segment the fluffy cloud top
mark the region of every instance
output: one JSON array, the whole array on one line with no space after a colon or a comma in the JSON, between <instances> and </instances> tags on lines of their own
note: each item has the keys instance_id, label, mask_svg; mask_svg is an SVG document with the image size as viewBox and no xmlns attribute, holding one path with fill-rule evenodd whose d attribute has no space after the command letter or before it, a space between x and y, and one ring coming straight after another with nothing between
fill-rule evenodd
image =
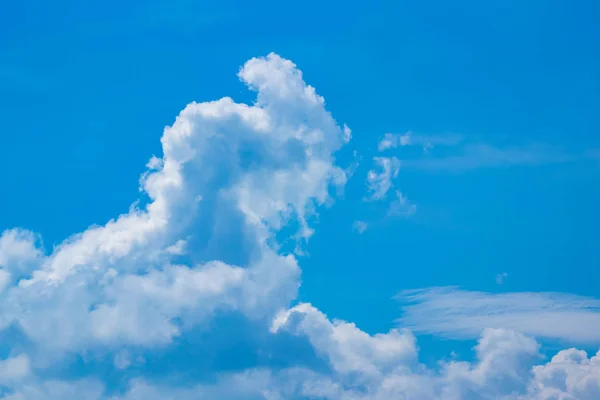
<instances>
[{"instance_id":1,"label":"fluffy cloud top","mask_svg":"<svg viewBox=\"0 0 600 400\"><path fill-rule=\"evenodd\" d=\"M283 231L301 245L312 235L311 218L320 206L332 201L332 188L344 186L347 174L335 164L335 153L351 138L349 127L339 126L324 107L324 102L292 62L273 54L250 60L240 69L239 78L257 94L254 105L238 104L230 98L187 105L161 138L163 156L151 158L139 184L149 203L141 207L134 203L126 214L70 237L47 253L36 234L19 229L5 231L0 238L0 330L3 340L3 358L0 362L0 399L96 399L278 399L311 398L380 400L397 399L598 398L598 360L575 350L564 350L546 364L536 365L539 345L530 337L505 329L483 329L473 362L441 362L441 367L431 369L419 363L415 336L405 329L370 335L348 322L332 320L310 304L293 304L301 279L296 256L278 251L277 234ZM385 196L398 169L397 161L381 158L382 172L372 175L373 197ZM217 361L232 347L241 363L227 367Z\"/></svg>"}]
</instances>

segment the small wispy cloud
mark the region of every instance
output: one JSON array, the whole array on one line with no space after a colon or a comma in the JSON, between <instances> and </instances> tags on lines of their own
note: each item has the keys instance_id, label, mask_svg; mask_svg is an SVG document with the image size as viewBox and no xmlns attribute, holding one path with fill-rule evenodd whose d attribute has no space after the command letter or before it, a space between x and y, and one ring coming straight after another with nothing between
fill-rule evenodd
<instances>
[{"instance_id":1,"label":"small wispy cloud","mask_svg":"<svg viewBox=\"0 0 600 400\"><path fill-rule=\"evenodd\" d=\"M508 275L506 272L502 272L504 273L497 274L496 277L496 283L499 284L503 284L505 279Z\"/></svg>"},{"instance_id":2,"label":"small wispy cloud","mask_svg":"<svg viewBox=\"0 0 600 400\"><path fill-rule=\"evenodd\" d=\"M464 140L464 136L455 134L439 135L417 135L410 131L402 134L394 133L386 133L377 145L377 149L380 151L406 146L421 146L424 148L430 148L434 146L455 146Z\"/></svg>"},{"instance_id":3,"label":"small wispy cloud","mask_svg":"<svg viewBox=\"0 0 600 400\"><path fill-rule=\"evenodd\" d=\"M400 161L395 157L374 157L373 160L376 166L367 173L367 184L369 193L365 200L371 200L371 201L384 199L389 190L392 188L392 180L397 177L400 166Z\"/></svg>"},{"instance_id":4,"label":"small wispy cloud","mask_svg":"<svg viewBox=\"0 0 600 400\"><path fill-rule=\"evenodd\" d=\"M417 206L408 200L408 198L401 192L397 190L396 193L396 199L390 203L390 207L387 215L394 216L404 216L406 217L412 215L416 212Z\"/></svg>"},{"instance_id":5,"label":"small wispy cloud","mask_svg":"<svg viewBox=\"0 0 600 400\"><path fill-rule=\"evenodd\" d=\"M409 168L413 168L429 170L443 170L455 172L459 172L482 168L492 168L518 166L536 166L569 162L589 158L584 154L577 154L567 153L551 146L541 145L498 147L487 144L470 144L460 148L457 153L438 157L426 157L415 159L403 160L403 165Z\"/></svg>"},{"instance_id":6,"label":"small wispy cloud","mask_svg":"<svg viewBox=\"0 0 600 400\"><path fill-rule=\"evenodd\" d=\"M378 144L378 151L382 151L400 146L404 146L409 144L410 132L402 135L388 133L384 135L384 137Z\"/></svg>"},{"instance_id":7,"label":"small wispy cloud","mask_svg":"<svg viewBox=\"0 0 600 400\"><path fill-rule=\"evenodd\" d=\"M367 223L363 221L358 220L353 222L353 229L360 234L364 233L367 229L368 228L368 224Z\"/></svg>"},{"instance_id":8,"label":"small wispy cloud","mask_svg":"<svg viewBox=\"0 0 600 400\"><path fill-rule=\"evenodd\" d=\"M475 339L485 328L502 328L516 330L533 336L561 340L565 342L595 344L600 344L600 299L561 293L540 292L492 293L460 290L454 287L437 287L401 292L397 297L403 304L403 316L397 321L404 327L410 328L416 332L432 334L455 339Z\"/></svg>"},{"instance_id":9,"label":"small wispy cloud","mask_svg":"<svg viewBox=\"0 0 600 400\"><path fill-rule=\"evenodd\" d=\"M404 134L386 133L383 138L378 144L378 150L383 151L394 148L408 146L422 146L425 152L429 149L435 146L453 146L458 144L463 141L464 137L461 135L452 134L440 135L417 135L410 131Z\"/></svg>"}]
</instances>

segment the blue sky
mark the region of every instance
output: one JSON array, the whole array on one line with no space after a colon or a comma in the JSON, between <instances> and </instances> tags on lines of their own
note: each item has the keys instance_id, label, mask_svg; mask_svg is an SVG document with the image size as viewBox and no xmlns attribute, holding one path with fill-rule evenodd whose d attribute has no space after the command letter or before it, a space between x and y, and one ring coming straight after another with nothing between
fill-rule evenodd
<instances>
[{"instance_id":1,"label":"blue sky","mask_svg":"<svg viewBox=\"0 0 600 400\"><path fill-rule=\"evenodd\" d=\"M169 2L12 2L0 13L0 98L2 193L0 197L0 308L0 397L5 399L302 398L350 399L429 398L598 399L600 390L600 292L599 214L600 192L600 29L596 21L600 6L590 1L475 2L402 2L350 3L305 1L301 3L177 0Z\"/></svg>"}]
</instances>

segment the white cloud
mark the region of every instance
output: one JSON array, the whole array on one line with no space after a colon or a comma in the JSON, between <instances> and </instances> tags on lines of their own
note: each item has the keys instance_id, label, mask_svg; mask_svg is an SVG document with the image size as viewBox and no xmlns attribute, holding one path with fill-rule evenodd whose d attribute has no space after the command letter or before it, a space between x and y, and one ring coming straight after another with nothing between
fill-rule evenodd
<instances>
[{"instance_id":1,"label":"white cloud","mask_svg":"<svg viewBox=\"0 0 600 400\"><path fill-rule=\"evenodd\" d=\"M535 378L531 385L531 392L541 399L579 399L583 400L588 399L600 399L600 351L594 356L588 358L586 351L572 349L560 351L552 360L546 364L533 367L533 371Z\"/></svg>"},{"instance_id":2,"label":"white cloud","mask_svg":"<svg viewBox=\"0 0 600 400\"><path fill-rule=\"evenodd\" d=\"M142 378L131 379L124 393L108 394L104 385L99 380L65 381L32 381L22 385L5 399L27 399L42 400L58 398L66 399L113 400L211 399L215 398L271 400L276 399L381 400L394 399L468 400L474 399L536 400L565 399L596 400L599 388L598 355L588 359L586 353L572 349L560 352L550 361L544 364L535 364L540 361L539 345L535 340L514 331L499 329L485 329L475 348L475 358L472 362L440 361L439 368L431 369L416 361L417 348L414 338L409 332L390 331L386 334L368 335L351 324L340 321L329 321L321 312L306 304L302 304L287 312L281 314L274 320L273 331L285 330L297 335L307 337L331 367L331 371L313 370L303 367L294 367L281 369L253 368L238 372L226 372L218 375L215 381L186 385L172 385L153 382Z\"/></svg>"},{"instance_id":3,"label":"white cloud","mask_svg":"<svg viewBox=\"0 0 600 400\"><path fill-rule=\"evenodd\" d=\"M524 146L510 146L500 147L488 144L476 143L463 145L453 154L443 156L427 157L416 159L407 159L402 162L406 167L433 171L439 171L462 172L482 168L494 168L518 166L535 166L576 161L592 158L588 155L583 154L567 153L550 145L536 144Z\"/></svg>"},{"instance_id":4,"label":"white cloud","mask_svg":"<svg viewBox=\"0 0 600 400\"><path fill-rule=\"evenodd\" d=\"M35 267L37 262L42 256L41 251L39 247L40 243L40 238L28 231L21 229L11 229L3 232L0 236L0 268L9 273L14 273L18 275L28 274L31 268Z\"/></svg>"},{"instance_id":5,"label":"white cloud","mask_svg":"<svg viewBox=\"0 0 600 400\"><path fill-rule=\"evenodd\" d=\"M506 328L526 333L534 336L562 340L566 342L585 344L600 344L600 300L561 293L536 293L524 292L495 294L489 293L464 291L450 287L401 292L399 299L406 303L403 307L403 316L399 321L402 325L420 332L437 334L453 338L475 338L486 328Z\"/></svg>"},{"instance_id":6,"label":"white cloud","mask_svg":"<svg viewBox=\"0 0 600 400\"><path fill-rule=\"evenodd\" d=\"M523 145L498 145L479 142L461 135L452 134L438 135L425 135L408 132L404 134L386 133L377 145L380 152L400 147L410 147L417 146L422 148L422 153L420 157L410 156L410 152L401 160L404 168L437 171L462 172L483 168L495 168L519 166L536 166L598 159L596 148L581 152L569 152L556 146L540 143L531 143ZM432 151L436 147L446 147L442 153L434 155Z\"/></svg>"},{"instance_id":7,"label":"white cloud","mask_svg":"<svg viewBox=\"0 0 600 400\"><path fill-rule=\"evenodd\" d=\"M373 160L377 167L368 172L367 179L368 190L370 192L367 198L369 200L381 200L385 198L387 193L392 187L392 180L397 177L400 166L400 161L395 157L374 157Z\"/></svg>"},{"instance_id":8,"label":"white cloud","mask_svg":"<svg viewBox=\"0 0 600 400\"><path fill-rule=\"evenodd\" d=\"M411 136L411 132L402 135L387 133L385 134L383 139L378 143L378 151L382 151L400 146L405 146L409 144Z\"/></svg>"},{"instance_id":9,"label":"white cloud","mask_svg":"<svg viewBox=\"0 0 600 400\"><path fill-rule=\"evenodd\" d=\"M239 73L239 78L258 93L255 105L238 104L228 97L211 102L189 104L180 114L173 125L164 129L162 158L152 157L140 186L152 200L143 210L134 203L129 212L102 226L94 226L67 239L50 254L43 256L32 233L21 230L5 231L0 240L0 261L7 272L32 264L32 275L5 289L1 306L0 329L15 326L44 353L80 352L92 348L112 349L127 345L148 346L165 346L191 326L200 324L218 310L237 310L253 318L265 318L294 299L299 282L299 269L294 257L278 255L267 243L273 231L281 230L291 218L299 222L298 241L307 240L312 231L307 221L317 206L329 202L329 187L345 184L345 172L333 164L333 155L348 139L349 129L339 127L323 106L324 102L314 89L303 82L301 72L289 61L272 54L265 58L256 58L247 62ZM185 251L191 265L173 265L171 260Z\"/></svg>"},{"instance_id":10,"label":"white cloud","mask_svg":"<svg viewBox=\"0 0 600 400\"><path fill-rule=\"evenodd\" d=\"M274 320L271 331L276 332L284 328L301 335L306 335L316 351L326 357L337 372L347 374L356 372L367 375L377 375L387 370L391 370L399 366L416 362L417 351L414 336L409 332L402 332L393 330L386 334L369 335L357 328L354 324L341 321L330 322L324 314L310 304L303 303L296 306L291 309L279 314Z\"/></svg>"},{"instance_id":11,"label":"white cloud","mask_svg":"<svg viewBox=\"0 0 600 400\"><path fill-rule=\"evenodd\" d=\"M24 354L21 354L4 360L0 360L0 384L10 384L24 379L29 376L31 372L31 368L30 361L28 356Z\"/></svg>"},{"instance_id":12,"label":"white cloud","mask_svg":"<svg viewBox=\"0 0 600 400\"><path fill-rule=\"evenodd\" d=\"M104 385L97 381L92 379L84 379L70 381L50 380L38 382L25 382L16 390L3 396L2 400L53 400L57 399L72 400L98 400L103 399L105 390Z\"/></svg>"},{"instance_id":13,"label":"white cloud","mask_svg":"<svg viewBox=\"0 0 600 400\"><path fill-rule=\"evenodd\" d=\"M383 151L399 147L412 146L419 146L423 148L424 152L426 152L435 146L453 146L458 144L464 140L462 136L453 134L441 135L417 135L410 131L404 134L400 134L386 133L378 144L378 150Z\"/></svg>"},{"instance_id":14,"label":"white cloud","mask_svg":"<svg viewBox=\"0 0 600 400\"><path fill-rule=\"evenodd\" d=\"M504 273L497 274L496 277L496 283L499 284L503 284L504 282L504 281L508 275L506 272L502 272Z\"/></svg>"},{"instance_id":15,"label":"white cloud","mask_svg":"<svg viewBox=\"0 0 600 400\"><path fill-rule=\"evenodd\" d=\"M403 193L399 191L396 191L396 199L391 202L388 213L391 216L403 216L407 217L414 214L417 210L417 206L409 201L407 197L403 195Z\"/></svg>"},{"instance_id":16,"label":"white cloud","mask_svg":"<svg viewBox=\"0 0 600 400\"><path fill-rule=\"evenodd\" d=\"M376 167L368 171L367 178L367 184L368 194L364 199L368 201L377 201L385 199L390 191L394 186L393 181L398 175L401 164L400 160L395 157L374 157L373 160L376 165ZM410 216L416 212L416 205L410 202L406 196L400 191L396 189L395 194L395 199L389 203L388 216ZM401 145L409 144L409 134L397 138ZM392 136L388 134L384 140L391 140ZM387 142L382 142L383 143L383 148L387 148ZM355 229L360 231L359 227L355 225ZM380 142L380 150L382 145Z\"/></svg>"},{"instance_id":17,"label":"white cloud","mask_svg":"<svg viewBox=\"0 0 600 400\"><path fill-rule=\"evenodd\" d=\"M274 235L283 230L297 242L307 242L313 230L309 222L319 206L331 202L331 190L345 185L346 173L334 164L334 153L350 139L350 129L338 126L324 107L324 101L304 80L294 64L273 54L248 61L239 72L240 79L258 93L254 105L239 104L229 98L188 105L162 135L162 157L152 157L139 184L151 202L141 209L135 202L128 213L69 237L49 253L44 252L40 239L33 233L20 229L5 231L0 238L0 276L5 289L0 294L0 326L6 358L0 361L0 398L6 400L31 400L276 399L322 398L334 400L441 399L533 399L551 392L587 399L593 397L597 360L562 353L550 362L533 368L539 345L530 337L507 329L477 329L481 334L474 362L441 361L438 369L419 364L416 337L405 329L370 335L350 322L331 320L315 307L305 303L289 308L300 283L300 269L295 256L278 254ZM186 354L186 369L194 368L208 358L215 349L200 334L211 331L225 315L232 321L214 335L236 350L240 338L257 354L263 351L269 360L277 350L268 344L285 340L285 352L306 342L316 354L303 364L297 360L271 368L269 363L191 374L192 381L185 381L166 358L170 350ZM396 158L378 158L382 172L372 172L373 197L384 198L400 166ZM413 207L399 191L397 212L407 214ZM164 375L139 367L147 362L170 369ZM191 354L191 340L201 336L200 353ZM573 301L563 306L571 315L576 307ZM579 308L592 307L590 300L581 299ZM579 338L594 337L594 333L579 333ZM125 387L113 386L115 376ZM543 333L562 329L547 326ZM595 327L593 318L586 328ZM587 317L597 315L587 309Z\"/></svg>"},{"instance_id":18,"label":"white cloud","mask_svg":"<svg viewBox=\"0 0 600 400\"><path fill-rule=\"evenodd\" d=\"M352 137L352 132L350 128L345 124L344 123L343 130L344 136L344 140L346 143L350 142L350 141Z\"/></svg>"},{"instance_id":19,"label":"white cloud","mask_svg":"<svg viewBox=\"0 0 600 400\"><path fill-rule=\"evenodd\" d=\"M595 399L599 377L596 373L598 366L597 358L587 359L584 354L579 354L576 361L567 365L557 362L563 358L560 352L550 363L536 365L541 359L539 345L535 340L520 333L504 329L485 329L475 348L475 358L474 362L440 361L439 369L431 369L417 362L416 341L410 332L393 330L386 334L369 335L361 331L353 324L340 321L330 321L320 312L308 304L301 304L274 319L273 330L285 329L308 338L318 352L328 360L333 370L329 376L304 374L301 378L302 391L296 395L312 398L380 400L395 398L410 399L504 399L525 400L546 399L552 385L552 393L560 393L553 388L558 388L565 397L586 400ZM554 373L554 368L569 369L568 373ZM285 376L288 383L299 377Z\"/></svg>"},{"instance_id":20,"label":"white cloud","mask_svg":"<svg viewBox=\"0 0 600 400\"><path fill-rule=\"evenodd\" d=\"M368 224L367 223L363 221L358 220L353 222L353 229L360 234L364 233L367 229L368 228Z\"/></svg>"}]
</instances>

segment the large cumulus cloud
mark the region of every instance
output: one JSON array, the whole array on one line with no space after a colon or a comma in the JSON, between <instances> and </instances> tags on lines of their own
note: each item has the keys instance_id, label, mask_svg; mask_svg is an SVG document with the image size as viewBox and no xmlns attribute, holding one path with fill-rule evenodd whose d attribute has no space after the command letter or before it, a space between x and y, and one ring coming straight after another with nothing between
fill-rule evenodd
<instances>
[{"instance_id":1,"label":"large cumulus cloud","mask_svg":"<svg viewBox=\"0 0 600 400\"><path fill-rule=\"evenodd\" d=\"M5 230L0 239L0 330L3 341L0 368L0 399L277 399L310 398L344 399L511 398L594 398L598 392L598 361L574 350L566 350L547 363L539 365L538 343L522 334L501 329L485 330L477 346L475 362L443 362L440 368L430 369L419 363L416 340L410 331L398 330L371 336L350 323L330 319L310 304L293 304L300 281L300 269L295 254L283 251L277 239L282 233L300 249L312 235L311 221L319 207L330 203L347 178L343 169L336 165L335 155L350 138L348 127L338 125L325 108L324 102L292 62L273 54L250 60L240 69L239 78L258 94L253 105L239 104L229 98L188 105L161 137L163 155L151 158L139 184L143 195L128 212L104 224L72 236L52 250L45 249L39 236L22 229ZM237 365L231 366L220 352L234 347Z\"/></svg>"}]
</instances>

